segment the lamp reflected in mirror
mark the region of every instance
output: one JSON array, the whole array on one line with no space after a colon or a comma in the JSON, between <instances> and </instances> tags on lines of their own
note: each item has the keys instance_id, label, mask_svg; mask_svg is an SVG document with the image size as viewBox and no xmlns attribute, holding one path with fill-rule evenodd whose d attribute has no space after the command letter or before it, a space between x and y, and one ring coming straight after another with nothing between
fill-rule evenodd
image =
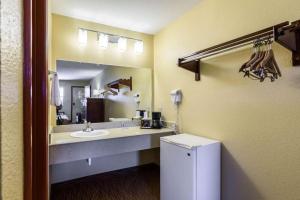
<instances>
[{"instance_id":1,"label":"lamp reflected in mirror","mask_svg":"<svg viewBox=\"0 0 300 200\"><path fill-rule=\"evenodd\" d=\"M86 45L87 43L87 30L81 29L82 28L78 29L78 41L80 45Z\"/></svg>"},{"instance_id":2,"label":"lamp reflected in mirror","mask_svg":"<svg viewBox=\"0 0 300 200\"><path fill-rule=\"evenodd\" d=\"M144 49L143 45L143 41L135 41L134 47L134 51L136 54L140 54L143 53L143 49Z\"/></svg>"},{"instance_id":3,"label":"lamp reflected in mirror","mask_svg":"<svg viewBox=\"0 0 300 200\"><path fill-rule=\"evenodd\" d=\"M125 38L120 37L118 40L118 50L121 52L125 52L127 48L127 39Z\"/></svg>"},{"instance_id":4,"label":"lamp reflected in mirror","mask_svg":"<svg viewBox=\"0 0 300 200\"><path fill-rule=\"evenodd\" d=\"M108 46L109 40L109 36L107 35L102 33L98 33L98 43L100 48L102 49L106 49Z\"/></svg>"}]
</instances>

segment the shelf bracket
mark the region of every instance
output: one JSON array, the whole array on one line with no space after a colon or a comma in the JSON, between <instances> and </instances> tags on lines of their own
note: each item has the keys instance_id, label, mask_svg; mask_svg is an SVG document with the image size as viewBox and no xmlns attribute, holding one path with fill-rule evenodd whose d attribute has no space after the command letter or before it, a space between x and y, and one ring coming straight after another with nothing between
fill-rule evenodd
<instances>
[{"instance_id":1,"label":"shelf bracket","mask_svg":"<svg viewBox=\"0 0 300 200\"><path fill-rule=\"evenodd\" d=\"M183 62L183 59L179 59L178 62L178 66L185 69L195 73L195 79L196 81L200 81L200 60L194 60L186 62Z\"/></svg>"},{"instance_id":2,"label":"shelf bracket","mask_svg":"<svg viewBox=\"0 0 300 200\"><path fill-rule=\"evenodd\" d=\"M292 60L293 66L300 66L300 20L294 22L292 22L290 26L281 28L278 28L274 27L274 37L275 41L284 47L292 51Z\"/></svg>"}]
</instances>

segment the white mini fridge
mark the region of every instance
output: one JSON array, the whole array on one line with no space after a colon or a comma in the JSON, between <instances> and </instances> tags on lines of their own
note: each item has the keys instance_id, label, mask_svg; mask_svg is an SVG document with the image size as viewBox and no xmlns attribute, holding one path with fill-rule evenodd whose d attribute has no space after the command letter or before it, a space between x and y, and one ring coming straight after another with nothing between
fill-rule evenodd
<instances>
[{"instance_id":1,"label":"white mini fridge","mask_svg":"<svg viewBox=\"0 0 300 200\"><path fill-rule=\"evenodd\" d=\"M179 134L170 136L162 137L160 141L160 158L161 196L160 200L220 200L221 176L221 146L219 141L209 139L189 134Z\"/></svg>"}]
</instances>

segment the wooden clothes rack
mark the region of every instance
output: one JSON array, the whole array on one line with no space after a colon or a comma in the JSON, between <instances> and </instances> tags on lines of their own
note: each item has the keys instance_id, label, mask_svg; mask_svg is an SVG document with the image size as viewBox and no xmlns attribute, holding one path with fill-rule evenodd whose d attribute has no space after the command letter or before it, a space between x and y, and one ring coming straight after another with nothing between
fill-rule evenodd
<instances>
[{"instance_id":1,"label":"wooden clothes rack","mask_svg":"<svg viewBox=\"0 0 300 200\"><path fill-rule=\"evenodd\" d=\"M119 85L124 85L130 88L131 92L132 90L132 77L128 78L130 79L119 79L114 81L107 84L107 87L110 88L117 89L119 91L121 86Z\"/></svg>"},{"instance_id":2,"label":"wooden clothes rack","mask_svg":"<svg viewBox=\"0 0 300 200\"><path fill-rule=\"evenodd\" d=\"M293 66L300 65L300 20L290 23L287 21L261 30L220 44L204 49L183 57L178 59L178 66L195 73L195 80L198 81L200 80L200 63L201 59L229 51L238 48L251 44L255 41L259 39L271 39L275 41L284 47L292 51L292 56Z\"/></svg>"}]
</instances>

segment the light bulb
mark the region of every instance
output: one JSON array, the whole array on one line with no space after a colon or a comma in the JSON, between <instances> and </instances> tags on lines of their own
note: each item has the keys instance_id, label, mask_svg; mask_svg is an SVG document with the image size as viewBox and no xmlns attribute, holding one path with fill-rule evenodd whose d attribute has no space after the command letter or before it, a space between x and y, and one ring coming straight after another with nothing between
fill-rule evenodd
<instances>
[{"instance_id":1,"label":"light bulb","mask_svg":"<svg viewBox=\"0 0 300 200\"><path fill-rule=\"evenodd\" d=\"M127 47L127 39L125 38L120 37L118 40L118 48L120 52L122 52L126 51Z\"/></svg>"},{"instance_id":2,"label":"light bulb","mask_svg":"<svg viewBox=\"0 0 300 200\"><path fill-rule=\"evenodd\" d=\"M87 30L81 29L79 29L78 36L78 40L81 45L85 45L87 42Z\"/></svg>"},{"instance_id":3,"label":"light bulb","mask_svg":"<svg viewBox=\"0 0 300 200\"><path fill-rule=\"evenodd\" d=\"M139 54L143 52L143 41L135 41L134 48L135 53Z\"/></svg>"},{"instance_id":4,"label":"light bulb","mask_svg":"<svg viewBox=\"0 0 300 200\"><path fill-rule=\"evenodd\" d=\"M99 34L98 35L98 42L100 47L104 49L106 49L108 46L108 39L109 41L108 35L101 33Z\"/></svg>"}]
</instances>

